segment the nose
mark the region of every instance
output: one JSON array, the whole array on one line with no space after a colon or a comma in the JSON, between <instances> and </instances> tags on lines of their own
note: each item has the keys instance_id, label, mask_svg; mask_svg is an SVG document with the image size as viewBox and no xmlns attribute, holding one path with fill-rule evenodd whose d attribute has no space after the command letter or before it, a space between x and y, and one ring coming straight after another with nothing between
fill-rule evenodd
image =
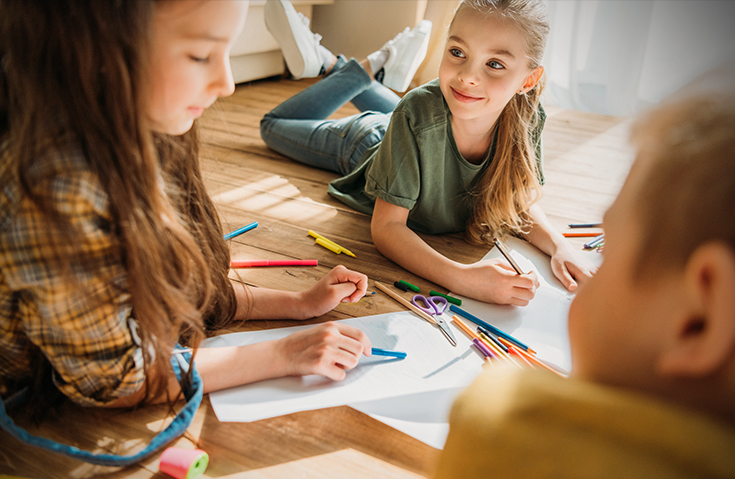
<instances>
[{"instance_id":1,"label":"nose","mask_svg":"<svg viewBox=\"0 0 735 479\"><path fill-rule=\"evenodd\" d=\"M224 55L220 65L216 72L212 82L211 87L216 95L219 97L224 97L232 95L235 89L234 79L233 79L229 57L229 55Z\"/></svg>"},{"instance_id":2,"label":"nose","mask_svg":"<svg viewBox=\"0 0 735 479\"><path fill-rule=\"evenodd\" d=\"M471 85L477 85L479 77L478 70L476 66L473 62L466 62L462 67L458 73L458 77L460 81L466 84Z\"/></svg>"}]
</instances>

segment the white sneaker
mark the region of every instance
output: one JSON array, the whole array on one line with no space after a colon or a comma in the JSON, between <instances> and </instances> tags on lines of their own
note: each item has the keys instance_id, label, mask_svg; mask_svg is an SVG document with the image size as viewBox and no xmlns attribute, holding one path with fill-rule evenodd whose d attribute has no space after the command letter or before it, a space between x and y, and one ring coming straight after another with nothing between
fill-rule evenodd
<instances>
[{"instance_id":1,"label":"white sneaker","mask_svg":"<svg viewBox=\"0 0 735 479\"><path fill-rule=\"evenodd\" d=\"M389 51L389 57L384 66L384 75L382 83L395 91L402 92L406 90L426 55L433 23L428 20L421 20L413 30L406 29L384 45L381 49Z\"/></svg>"},{"instance_id":2,"label":"white sneaker","mask_svg":"<svg viewBox=\"0 0 735 479\"><path fill-rule=\"evenodd\" d=\"M318 77L322 66L322 62L318 49L322 37L312 32L309 27L309 19L295 10L292 4L287 0L267 0L264 8L265 22L269 31L277 41L282 51L288 69L295 79Z\"/></svg>"}]
</instances>

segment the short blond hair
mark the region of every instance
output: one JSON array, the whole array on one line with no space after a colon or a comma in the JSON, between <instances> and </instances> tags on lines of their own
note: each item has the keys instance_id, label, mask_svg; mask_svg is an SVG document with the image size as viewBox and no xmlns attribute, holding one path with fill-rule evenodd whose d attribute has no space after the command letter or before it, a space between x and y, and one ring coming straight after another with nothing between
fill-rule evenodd
<instances>
[{"instance_id":1,"label":"short blond hair","mask_svg":"<svg viewBox=\"0 0 735 479\"><path fill-rule=\"evenodd\" d=\"M694 251L703 244L717 241L727 244L735 253L735 94L720 80L729 78L735 68L731 65L699 80L639 118L633 127L632 142L637 148L636 166L643 168L636 196L636 215L642 230L641 250L639 254L640 275L669 268L683 268Z\"/></svg>"}]
</instances>

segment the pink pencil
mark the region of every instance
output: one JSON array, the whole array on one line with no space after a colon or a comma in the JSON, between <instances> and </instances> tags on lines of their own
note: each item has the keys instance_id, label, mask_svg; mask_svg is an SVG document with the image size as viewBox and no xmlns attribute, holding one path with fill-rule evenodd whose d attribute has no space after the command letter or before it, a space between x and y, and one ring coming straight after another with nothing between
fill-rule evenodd
<instances>
[{"instance_id":1,"label":"pink pencil","mask_svg":"<svg viewBox=\"0 0 735 479\"><path fill-rule=\"evenodd\" d=\"M231 268L265 267L274 266L318 266L318 260L233 260L231 263Z\"/></svg>"}]
</instances>

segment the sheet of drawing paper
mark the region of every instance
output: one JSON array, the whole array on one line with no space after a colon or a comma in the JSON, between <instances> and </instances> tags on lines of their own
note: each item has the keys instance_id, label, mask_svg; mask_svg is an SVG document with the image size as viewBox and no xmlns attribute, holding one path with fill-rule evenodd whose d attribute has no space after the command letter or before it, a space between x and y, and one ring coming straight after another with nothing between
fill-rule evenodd
<instances>
[{"instance_id":1,"label":"sheet of drawing paper","mask_svg":"<svg viewBox=\"0 0 735 479\"><path fill-rule=\"evenodd\" d=\"M524 273L534 270L539 277L540 285L533 300L526 307L504 306L486 303L459 296L463 303L462 308L528 345L537 352L537 357L549 361L567 371L571 371L571 361L567 325L567 318L570 305L574 295L569 293L552 273L548 256L525 241L511 237L504 242L511 255L516 261ZM586 259L598 266L602 263L602 255L594 252L580 252ZM501 258L501 253L494 247L483 259Z\"/></svg>"},{"instance_id":2,"label":"sheet of drawing paper","mask_svg":"<svg viewBox=\"0 0 735 479\"><path fill-rule=\"evenodd\" d=\"M443 449L449 430L449 412L454 401L463 388L456 388L452 389L445 389L366 402L348 404L352 407L437 449Z\"/></svg>"},{"instance_id":3,"label":"sheet of drawing paper","mask_svg":"<svg viewBox=\"0 0 735 479\"><path fill-rule=\"evenodd\" d=\"M363 357L357 367L347 372L346 380L336 382L320 376L288 377L263 381L210 394L210 401L219 420L225 422L248 422L295 412L378 400L399 396L465 387L481 372L483 359L475 350L469 348L470 341L456 329L457 347L452 347L438 329L410 312L400 312L350 319L340 321L364 330L375 347L407 352L405 360L381 356ZM313 325L271 330L236 333L211 338L204 342L205 347L242 345L280 338Z\"/></svg>"},{"instance_id":4,"label":"sheet of drawing paper","mask_svg":"<svg viewBox=\"0 0 735 479\"><path fill-rule=\"evenodd\" d=\"M553 275L550 266L549 257L527 242L512 237L504 243L524 272L534 270L538 274L541 285L529 306L522 308L492 305L457 296L463 300L462 308L524 341L538 352L538 356L551 361L568 371L570 365L567 326L567 316L572 297ZM442 449L449 429L448 418L452 403L462 389L442 390L349 405L435 448ZM582 252L583 257L599 267L603 256L594 252ZM483 259L500 258L500 252L493 248Z\"/></svg>"}]
</instances>

